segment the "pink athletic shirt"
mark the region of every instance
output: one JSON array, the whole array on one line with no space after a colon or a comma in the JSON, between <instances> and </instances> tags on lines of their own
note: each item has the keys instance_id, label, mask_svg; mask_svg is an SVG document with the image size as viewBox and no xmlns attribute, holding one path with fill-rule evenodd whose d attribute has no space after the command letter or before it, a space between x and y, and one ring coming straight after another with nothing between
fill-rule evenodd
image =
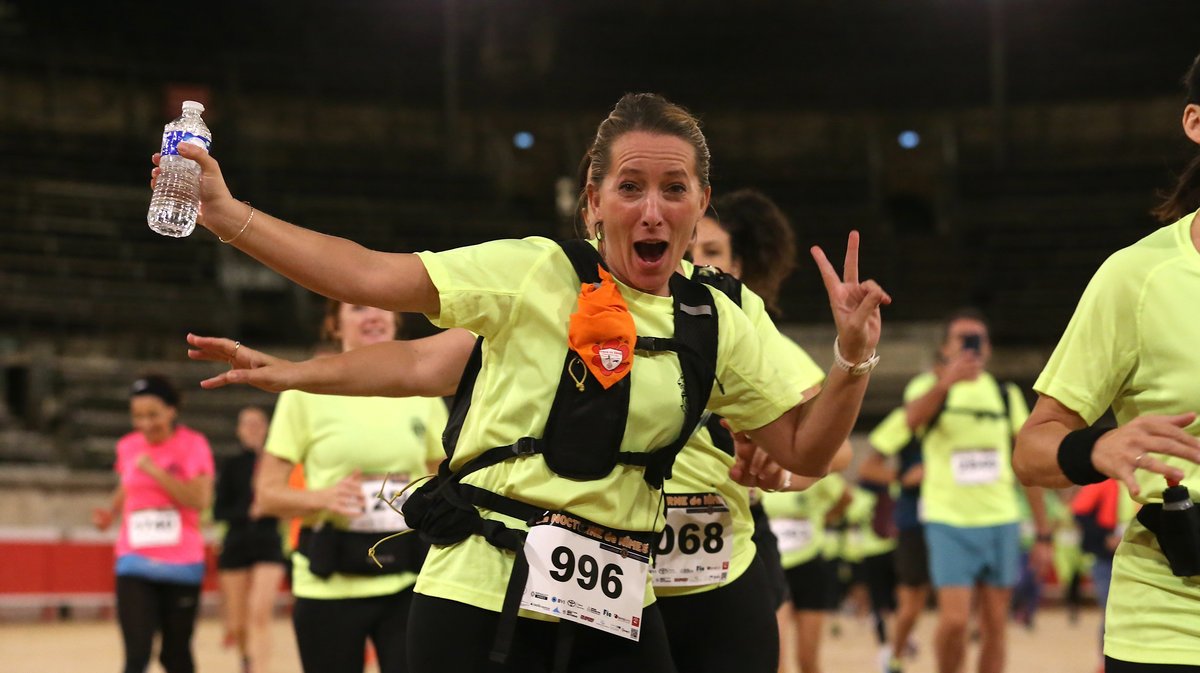
<instances>
[{"instance_id":1,"label":"pink athletic shirt","mask_svg":"<svg viewBox=\"0 0 1200 673\"><path fill-rule=\"evenodd\" d=\"M118 440L115 469L125 493L120 532L116 546L116 555L136 554L154 560L170 563L195 563L204 561L204 542L199 526L199 512L175 502L161 485L136 465L141 454L149 454L154 463L178 479L188 481L197 476L214 474L214 465L210 446L203 435L183 425L178 425L171 437L161 444L150 445L140 432L133 432Z\"/></svg>"}]
</instances>

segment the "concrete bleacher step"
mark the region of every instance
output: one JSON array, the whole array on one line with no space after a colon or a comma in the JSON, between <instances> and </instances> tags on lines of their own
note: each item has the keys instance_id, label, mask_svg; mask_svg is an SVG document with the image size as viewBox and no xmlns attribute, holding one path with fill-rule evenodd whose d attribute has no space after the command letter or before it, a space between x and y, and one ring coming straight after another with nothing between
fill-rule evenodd
<instances>
[{"instance_id":1,"label":"concrete bleacher step","mask_svg":"<svg viewBox=\"0 0 1200 673\"><path fill-rule=\"evenodd\" d=\"M62 413L61 432L62 451L74 465L82 468L106 469L112 465L115 441L131 430L128 406L128 386L138 375L153 372L168 376L182 393L179 421L205 434L217 456L229 455L237 450L235 435L236 415L246 405L273 406L276 395L248 387L232 386L215 390L202 390L198 382L224 369L222 365L188 360L184 357L185 343L180 339L178 360L137 360L97 355L83 357L61 356L54 360Z\"/></svg>"}]
</instances>

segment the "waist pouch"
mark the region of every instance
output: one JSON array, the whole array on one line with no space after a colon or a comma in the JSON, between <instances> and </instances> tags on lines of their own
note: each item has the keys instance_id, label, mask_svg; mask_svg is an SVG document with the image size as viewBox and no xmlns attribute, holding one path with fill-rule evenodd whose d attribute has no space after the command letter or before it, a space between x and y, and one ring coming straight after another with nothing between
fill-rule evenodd
<instances>
[{"instance_id":1,"label":"waist pouch","mask_svg":"<svg viewBox=\"0 0 1200 673\"><path fill-rule=\"evenodd\" d=\"M330 525L325 525L317 529L302 528L296 548L308 558L310 572L322 579L327 579L334 573L363 576L383 576L409 572L419 573L429 547L416 534L408 533L387 540L376 547L375 558L378 563L371 559L369 550L386 537L386 533L344 531Z\"/></svg>"},{"instance_id":2,"label":"waist pouch","mask_svg":"<svg viewBox=\"0 0 1200 673\"><path fill-rule=\"evenodd\" d=\"M1194 505L1190 508L1179 510L1165 510L1161 504L1144 505L1137 515L1137 520L1154 534L1173 574L1182 577L1200 575L1200 506Z\"/></svg>"}]
</instances>

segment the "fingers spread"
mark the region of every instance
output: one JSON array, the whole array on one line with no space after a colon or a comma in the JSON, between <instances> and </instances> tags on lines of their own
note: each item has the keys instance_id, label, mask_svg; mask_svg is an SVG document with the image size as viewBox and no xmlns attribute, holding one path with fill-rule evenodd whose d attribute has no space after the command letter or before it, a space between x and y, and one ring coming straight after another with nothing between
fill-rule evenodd
<instances>
[{"instance_id":1,"label":"fingers spread","mask_svg":"<svg viewBox=\"0 0 1200 673\"><path fill-rule=\"evenodd\" d=\"M203 380L200 382L200 386L205 389L214 389L223 387L229 383L227 376L228 372Z\"/></svg>"},{"instance_id":2,"label":"fingers spread","mask_svg":"<svg viewBox=\"0 0 1200 673\"><path fill-rule=\"evenodd\" d=\"M876 285L872 288L868 288L865 295L854 312L854 324L864 325L880 307L884 303L890 302L890 299L884 291Z\"/></svg>"},{"instance_id":3,"label":"fingers spread","mask_svg":"<svg viewBox=\"0 0 1200 673\"><path fill-rule=\"evenodd\" d=\"M1195 439L1183 432L1184 437L1169 435L1150 434L1134 444L1135 448L1139 448L1143 451L1147 451L1179 457L1194 462L1200 462L1200 453L1197 449ZM1165 426L1169 428L1178 429L1171 426Z\"/></svg>"},{"instance_id":4,"label":"fingers spread","mask_svg":"<svg viewBox=\"0 0 1200 673\"><path fill-rule=\"evenodd\" d=\"M1140 487L1132 469L1126 469L1120 474L1119 478L1126 486L1131 496L1137 496L1140 492Z\"/></svg>"},{"instance_id":5,"label":"fingers spread","mask_svg":"<svg viewBox=\"0 0 1200 673\"><path fill-rule=\"evenodd\" d=\"M860 238L858 230L852 230L848 237L844 268L844 273L843 278L846 283L853 284L858 283L859 269L858 265L859 259L859 250Z\"/></svg>"},{"instance_id":6,"label":"fingers spread","mask_svg":"<svg viewBox=\"0 0 1200 673\"><path fill-rule=\"evenodd\" d=\"M811 255L817 265L827 291L831 296L839 286L841 282L836 271L828 260L822 249L818 246L813 246L810 250Z\"/></svg>"},{"instance_id":7,"label":"fingers spread","mask_svg":"<svg viewBox=\"0 0 1200 673\"><path fill-rule=\"evenodd\" d=\"M1169 466L1164 462L1148 454L1137 462L1137 467L1142 470L1160 474L1169 480L1182 481L1184 477L1183 471L1177 468Z\"/></svg>"}]
</instances>

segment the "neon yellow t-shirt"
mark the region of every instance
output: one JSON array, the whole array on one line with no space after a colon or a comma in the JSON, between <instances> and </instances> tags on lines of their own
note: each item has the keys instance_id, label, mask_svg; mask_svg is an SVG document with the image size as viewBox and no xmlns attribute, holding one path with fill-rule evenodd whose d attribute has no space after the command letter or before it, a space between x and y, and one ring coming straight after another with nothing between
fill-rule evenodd
<instances>
[{"instance_id":1,"label":"neon yellow t-shirt","mask_svg":"<svg viewBox=\"0 0 1200 673\"><path fill-rule=\"evenodd\" d=\"M692 437L676 460L672 478L665 483L664 490L667 494L719 493L729 508L732 521L732 551L728 576L724 583L693 586L655 586L655 593L660 597L689 595L711 590L735 581L751 566L756 550L752 537L754 525L749 509L749 491L729 478L728 473L734 459L716 447L706 427L701 427ZM802 391L823 383L825 373L802 348L779 332L767 312L761 298L743 285L740 307L758 332L766 360L778 367L779 373L797 384ZM684 274L691 277L692 264L683 262Z\"/></svg>"},{"instance_id":2,"label":"neon yellow t-shirt","mask_svg":"<svg viewBox=\"0 0 1200 673\"><path fill-rule=\"evenodd\" d=\"M562 371L569 316L575 309L580 283L559 244L544 238L496 241L446 252L418 254L440 296L440 313L429 318L441 327L462 327L484 337L482 364L452 464L454 470L490 448L509 445L523 436L541 436ZM539 455L502 462L468 475L463 482L549 510L565 510L603 526L625 530L659 531L663 528L661 492L649 487L640 468L620 464L605 478L588 481L567 480L554 474ZM717 377L722 386L714 385L708 408L727 418L736 429L764 427L800 402L803 391L767 358L755 328L743 312L718 290L713 291L719 318ZM433 548L417 583L416 592L500 611L514 555L494 547L477 535L455 545ZM679 361L673 353L653 354L637 351L630 374L632 400L620 451L643 452L666 446L677 437L683 422ZM670 337L674 332L672 298L650 295L618 284L640 335ZM526 528L525 523L484 509L481 514L515 528ZM651 583L647 577L645 604L653 602Z\"/></svg>"},{"instance_id":3,"label":"neon yellow t-shirt","mask_svg":"<svg viewBox=\"0 0 1200 673\"><path fill-rule=\"evenodd\" d=\"M924 434L922 441L924 473L921 491L922 521L961 527L980 527L1014 523L1020 519L1015 492L1015 477L1011 467L1012 439L1030 414L1025 400L1015 386L1007 386L1010 411L1009 418L1004 418L1004 407L996 380L985 371L978 379L954 384L948 393L946 407L934 427ZM936 384L936 375L926 372L914 378L905 389L904 398L906 403L923 396Z\"/></svg>"},{"instance_id":4,"label":"neon yellow t-shirt","mask_svg":"<svg viewBox=\"0 0 1200 673\"><path fill-rule=\"evenodd\" d=\"M1090 281L1060 342L1035 385L1037 392L1054 398L1093 425L1110 406L1121 426L1143 414L1171 415L1200 410L1200 316L1195 307L1200 292L1200 255L1190 237L1194 213L1111 255ZM1135 520L1131 521L1116 554L1106 620L1105 654L1116 659L1142 663L1194 665L1200 658L1200 578L1173 577L1154 536ZM1165 481L1159 474L1137 470L1141 503L1160 502ZM1194 500L1200 495L1200 465L1157 453L1154 457L1182 470ZM1185 429L1193 435L1200 434L1200 422Z\"/></svg>"},{"instance_id":5,"label":"neon yellow t-shirt","mask_svg":"<svg viewBox=\"0 0 1200 673\"><path fill-rule=\"evenodd\" d=\"M447 421L448 411L441 398L422 398L346 397L286 391L279 396L264 449L267 453L304 467L306 488L315 490L329 487L358 469L364 476L407 475L414 479L426 474L428 462L441 460L444 456L440 440ZM298 551L293 556L293 592L297 597L320 599L357 598L392 594L413 585L417 575L410 573L372 577L335 573L327 579L316 578L308 569L308 559ZM348 524L343 518L329 516L330 522L342 529ZM325 517L318 515L305 520L305 526L313 525Z\"/></svg>"},{"instance_id":6,"label":"neon yellow t-shirt","mask_svg":"<svg viewBox=\"0 0 1200 673\"><path fill-rule=\"evenodd\" d=\"M868 435L868 443L881 454L889 456L897 454L908 444L912 437L912 433L907 424L906 409L902 407L891 411Z\"/></svg>"},{"instance_id":7,"label":"neon yellow t-shirt","mask_svg":"<svg viewBox=\"0 0 1200 673\"><path fill-rule=\"evenodd\" d=\"M782 539L780 549L783 568L789 569L810 561L826 550L826 530L825 521L827 513L836 506L848 487L844 479L839 473L832 473L821 479L804 491L764 493L762 503L771 520L788 520L805 522L805 544L793 549L787 549Z\"/></svg>"}]
</instances>

